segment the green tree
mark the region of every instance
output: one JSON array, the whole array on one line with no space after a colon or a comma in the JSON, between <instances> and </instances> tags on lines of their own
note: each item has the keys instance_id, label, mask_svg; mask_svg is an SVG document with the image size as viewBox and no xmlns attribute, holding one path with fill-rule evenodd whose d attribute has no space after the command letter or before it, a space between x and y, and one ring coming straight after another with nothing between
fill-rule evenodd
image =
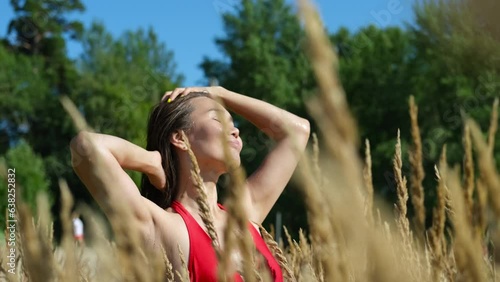
<instances>
[{"instance_id":1,"label":"green tree","mask_svg":"<svg viewBox=\"0 0 500 282\"><path fill-rule=\"evenodd\" d=\"M111 37L101 25L94 25L86 33L78 21L70 20L69 13L83 11L83 6L79 0L65 1L41 0L11 1L15 16L9 27L9 38L4 39L0 48L0 98L8 103L0 104L1 116L0 126L1 154L5 153L10 146L23 139L43 161L43 165L57 203L59 177L66 179L78 199L91 199L74 173L70 162L69 143L76 132L72 122L60 103L60 96L69 96L77 105L88 120L89 124L101 132L118 135L141 145L145 142L146 123L149 111L153 104L158 102L163 91L174 87L182 81L182 77L176 73L172 52L166 49L165 45L159 42L154 32L150 29L146 31L128 32L118 39ZM66 40L79 39L85 48L81 59L74 61L68 58L66 52ZM19 179L20 185L29 186L33 183L24 184L25 179ZM52 210L56 212L60 209L55 205ZM137 181L139 177L136 173L133 178Z\"/></svg>"},{"instance_id":2,"label":"green tree","mask_svg":"<svg viewBox=\"0 0 500 282\"><path fill-rule=\"evenodd\" d=\"M329 37L339 53L339 73L349 104L358 124L362 140L369 139L371 144L374 183L379 193L389 197L396 194L392 179L392 164L391 160L394 153L394 147L397 130L401 128L403 137L409 137L410 135L406 125L409 124L408 107L408 99L412 91L412 78L414 74L413 69L415 64L414 57L415 51L413 47L411 33L397 27L390 27L381 29L372 25L363 28L352 34L345 28L340 29Z\"/></svg>"},{"instance_id":3,"label":"green tree","mask_svg":"<svg viewBox=\"0 0 500 282\"><path fill-rule=\"evenodd\" d=\"M414 90L421 108L421 115L425 116L425 120L421 127L426 134L427 158L434 161L439 154L443 144L447 142L448 156L451 162L459 163L462 159L462 151L461 138L463 127L461 112L468 114L477 120L483 126L483 131L487 130L493 99L498 96L500 89L500 36L497 28L496 19L481 13L489 13L480 8L486 1L479 1L425 2L415 7L416 22L412 29L414 36L414 45L417 51L416 59L420 63L415 67L419 75L414 80ZM497 137L496 158L500 160L498 141Z\"/></svg>"},{"instance_id":4,"label":"green tree","mask_svg":"<svg viewBox=\"0 0 500 282\"><path fill-rule=\"evenodd\" d=\"M17 144L9 149L5 156L0 157L0 162L5 164L7 168L15 169L15 182L16 202L19 203L21 197L28 204L32 211L36 211L36 197L38 193L43 192L49 194L50 199L49 182L44 167L44 163L41 157L34 152L28 143L22 140ZM0 202L0 229L5 230L5 211L7 207L7 200ZM3 199L7 199L7 191L8 189L6 180L2 180L0 187L0 197Z\"/></svg>"},{"instance_id":5,"label":"green tree","mask_svg":"<svg viewBox=\"0 0 500 282\"><path fill-rule=\"evenodd\" d=\"M8 38L3 41L6 48L2 50L2 55L11 58L6 62L1 62L9 67L20 63L19 67L15 66L11 69L17 69L18 75L9 74L9 68L2 68L0 76L4 81L5 88L0 91L1 96L9 96L8 101L13 103L5 105L6 110L2 115L4 128L6 128L7 144L11 144L22 138L43 158L47 173L52 183L57 183L58 178L69 178L74 177L69 167L69 158L67 145L73 133L71 122L61 106L59 100L60 95L72 96L78 76L74 63L66 57L66 38L78 38L82 30L81 22L68 20L69 13L83 11L84 7L78 0L62 1L44 0L40 1L28 0L11 0L11 5L14 10L14 17L9 24L8 33Z\"/></svg>"},{"instance_id":6,"label":"green tree","mask_svg":"<svg viewBox=\"0 0 500 282\"><path fill-rule=\"evenodd\" d=\"M87 121L93 128L100 132L119 136L144 147L147 121L150 110L154 104L158 103L166 90L171 89L182 83L183 77L176 72L172 51L168 50L164 44L160 42L152 29L146 30L129 31L116 39L111 36L101 24L94 23L89 30L85 32L82 41L84 49L82 57L78 61L81 77L77 85L78 90L74 98L75 103L79 106ZM139 173L132 173L134 180L139 184Z\"/></svg>"},{"instance_id":7,"label":"green tree","mask_svg":"<svg viewBox=\"0 0 500 282\"><path fill-rule=\"evenodd\" d=\"M0 154L5 154L9 147L9 145L27 134L29 130L29 118L37 115L37 105L43 104L48 92L49 86L47 82L40 74L44 68L43 61L37 57L32 57L22 54L12 52L0 45L0 101L0 118L2 131L5 135L2 136L0 146Z\"/></svg>"},{"instance_id":8,"label":"green tree","mask_svg":"<svg viewBox=\"0 0 500 282\"><path fill-rule=\"evenodd\" d=\"M78 21L73 21L68 19L68 14L74 12L84 12L84 7L80 0L61 1L49 0L11 0L10 2L16 16L10 23L8 27L8 34L14 34L13 45L21 52L32 55L42 54L51 59L59 57L64 57L65 51L65 44L63 36L66 35L73 39L78 38L83 30L83 25Z\"/></svg>"}]
</instances>

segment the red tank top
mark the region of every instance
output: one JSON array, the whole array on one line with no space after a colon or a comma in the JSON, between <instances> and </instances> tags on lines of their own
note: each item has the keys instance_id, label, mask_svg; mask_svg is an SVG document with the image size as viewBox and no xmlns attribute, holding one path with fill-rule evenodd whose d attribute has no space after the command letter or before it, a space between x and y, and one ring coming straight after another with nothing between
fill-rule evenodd
<instances>
[{"instance_id":1,"label":"red tank top","mask_svg":"<svg viewBox=\"0 0 500 282\"><path fill-rule=\"evenodd\" d=\"M189 236L190 247L189 250L188 269L191 282L217 282L217 260L215 251L212 246L211 238L208 235L186 209L178 202L174 200L172 207L183 219L186 225ZM249 221L248 228L252 236L257 250L262 254L266 261L274 282L283 282L283 276L279 264L273 256L262 237L253 225ZM234 276L234 281L244 281L237 272ZM224 209L222 205L219 204L220 209Z\"/></svg>"}]
</instances>

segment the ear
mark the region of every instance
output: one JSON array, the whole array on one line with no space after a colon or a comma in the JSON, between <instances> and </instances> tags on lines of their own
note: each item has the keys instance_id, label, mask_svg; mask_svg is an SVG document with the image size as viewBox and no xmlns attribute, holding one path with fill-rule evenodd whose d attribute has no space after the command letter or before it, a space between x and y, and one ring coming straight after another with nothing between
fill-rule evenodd
<instances>
[{"instance_id":1,"label":"ear","mask_svg":"<svg viewBox=\"0 0 500 282\"><path fill-rule=\"evenodd\" d=\"M170 142L179 149L186 151L187 150L187 146L185 140L184 142L183 131L181 130L177 130L171 135L170 140ZM185 134L184 135L185 137Z\"/></svg>"}]
</instances>

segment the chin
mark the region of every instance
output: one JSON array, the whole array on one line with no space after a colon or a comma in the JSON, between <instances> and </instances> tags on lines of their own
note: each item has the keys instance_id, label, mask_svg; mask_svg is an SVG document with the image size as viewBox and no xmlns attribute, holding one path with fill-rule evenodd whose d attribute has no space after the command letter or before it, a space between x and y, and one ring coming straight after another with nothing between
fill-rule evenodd
<instances>
[{"instance_id":1,"label":"chin","mask_svg":"<svg viewBox=\"0 0 500 282\"><path fill-rule=\"evenodd\" d=\"M234 153L232 154L233 160L238 167L241 165L241 161L239 153Z\"/></svg>"},{"instance_id":2,"label":"chin","mask_svg":"<svg viewBox=\"0 0 500 282\"><path fill-rule=\"evenodd\" d=\"M240 167L241 163L240 157L238 154L237 156L233 156L233 163L237 166L235 167ZM225 169L226 167L225 172L227 173L229 169L224 162Z\"/></svg>"}]
</instances>

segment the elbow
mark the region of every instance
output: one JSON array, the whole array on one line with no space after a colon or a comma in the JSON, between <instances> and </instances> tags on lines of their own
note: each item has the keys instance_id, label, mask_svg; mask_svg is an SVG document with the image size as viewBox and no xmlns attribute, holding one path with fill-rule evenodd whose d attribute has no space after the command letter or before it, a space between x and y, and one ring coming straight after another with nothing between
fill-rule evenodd
<instances>
[{"instance_id":1,"label":"elbow","mask_svg":"<svg viewBox=\"0 0 500 282\"><path fill-rule=\"evenodd\" d=\"M310 123L307 119L301 118L299 118L295 123L293 134L294 134L300 148L305 148L309 139L310 135Z\"/></svg>"},{"instance_id":2,"label":"elbow","mask_svg":"<svg viewBox=\"0 0 500 282\"><path fill-rule=\"evenodd\" d=\"M92 133L85 131L81 131L74 137L73 137L70 143L70 146L72 165L75 170L83 161L88 160L91 153L93 149L93 143L92 137L93 139Z\"/></svg>"},{"instance_id":3,"label":"elbow","mask_svg":"<svg viewBox=\"0 0 500 282\"><path fill-rule=\"evenodd\" d=\"M296 122L295 130L296 134L297 134L302 138L306 140L308 140L310 135L310 123L307 119L301 118Z\"/></svg>"},{"instance_id":4,"label":"elbow","mask_svg":"<svg viewBox=\"0 0 500 282\"><path fill-rule=\"evenodd\" d=\"M84 153L89 150L92 142L91 141L91 137L92 139L91 133L87 131L81 131L74 137L73 137L70 143L70 147L72 151L72 153L80 153L80 154Z\"/></svg>"}]
</instances>

